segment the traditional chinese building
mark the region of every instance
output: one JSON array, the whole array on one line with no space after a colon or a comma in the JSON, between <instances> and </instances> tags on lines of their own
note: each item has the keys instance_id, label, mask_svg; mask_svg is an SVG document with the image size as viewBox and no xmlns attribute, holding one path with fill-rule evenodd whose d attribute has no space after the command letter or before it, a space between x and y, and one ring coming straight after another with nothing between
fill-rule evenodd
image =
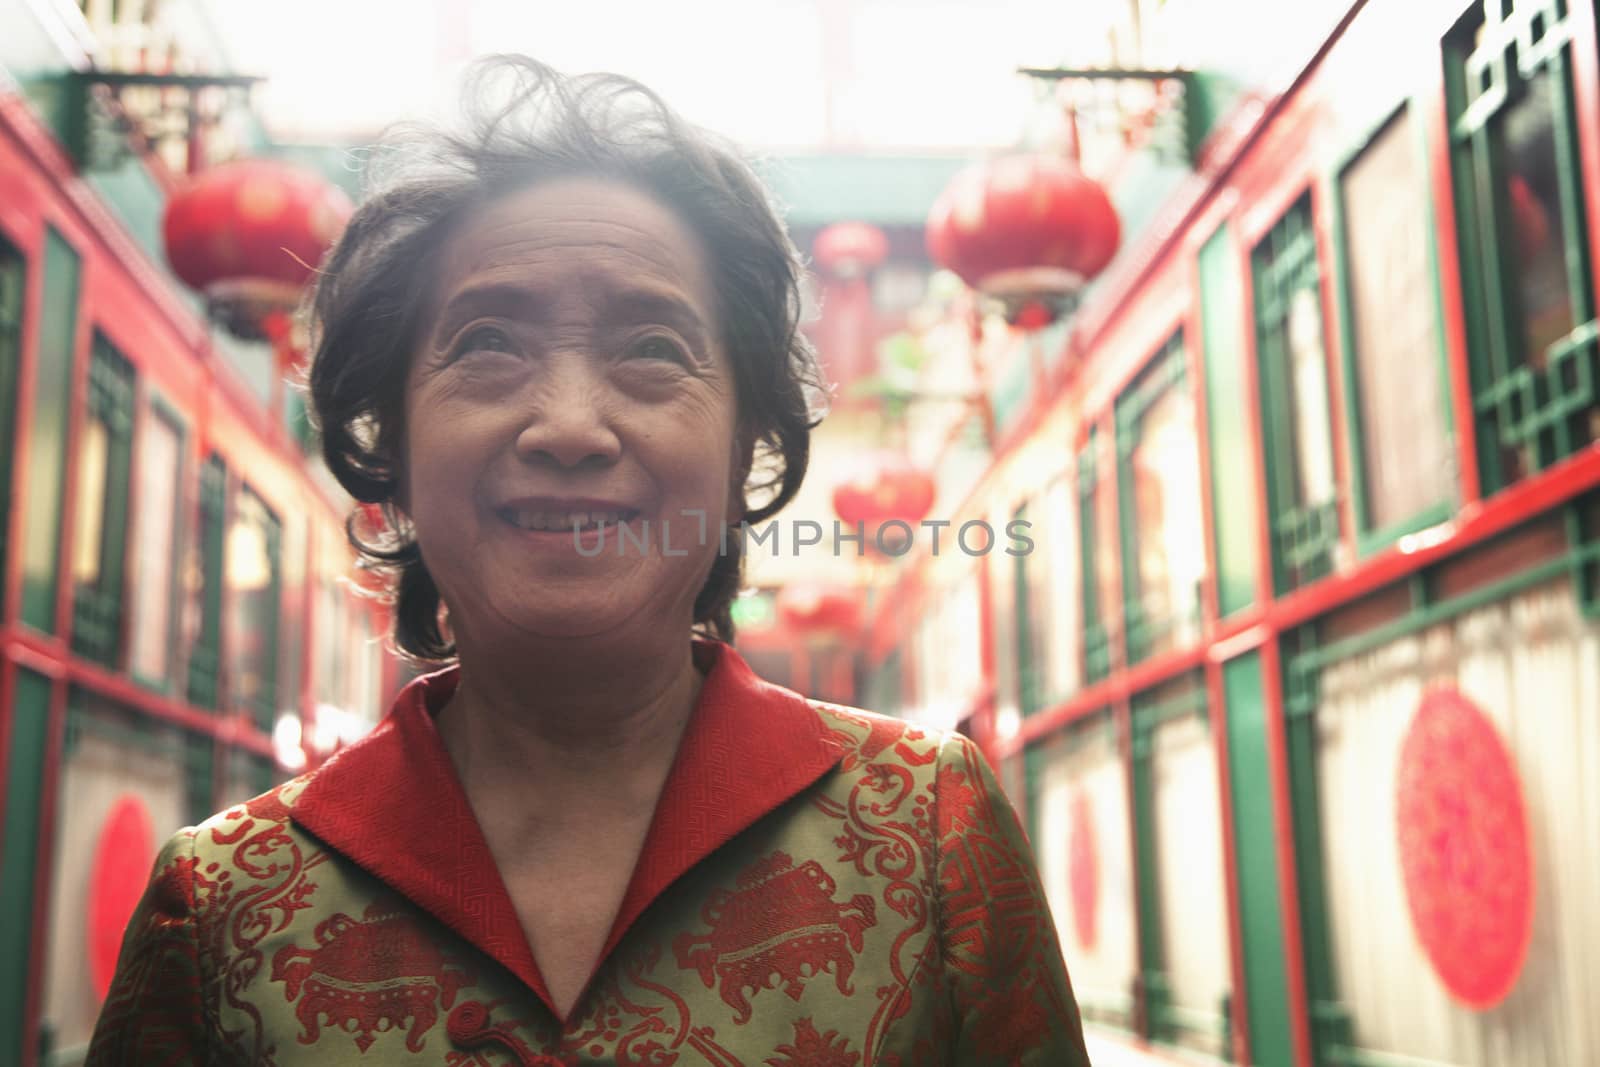
<instances>
[{"instance_id":1,"label":"traditional chinese building","mask_svg":"<svg viewBox=\"0 0 1600 1067\"><path fill-rule=\"evenodd\" d=\"M956 308L917 335L930 354L916 397L977 388L977 401L917 405L906 453L939 484L931 519L1031 523L1033 551L1020 554L913 551L877 575L859 639L859 701L979 737L1026 812L1080 1003L1099 1040L1212 1060L1282 1065L1560 1065L1600 1060L1600 1029L1588 1005L1600 975L1592 902L1600 897L1600 339L1600 69L1594 4L1521 0L1371 0L1362 4L1144 4L1146 38L1174 47L1096 69L1035 70L1086 126L1098 98L1137 81L1149 111L1117 105L1122 143L1080 153L1084 169L1113 195L1123 223L1118 255L1068 315L1027 324ZM996 189L966 219L974 241L1006 230ZM1174 127L1190 134L1183 154L1160 139Z\"/></svg>"}]
</instances>

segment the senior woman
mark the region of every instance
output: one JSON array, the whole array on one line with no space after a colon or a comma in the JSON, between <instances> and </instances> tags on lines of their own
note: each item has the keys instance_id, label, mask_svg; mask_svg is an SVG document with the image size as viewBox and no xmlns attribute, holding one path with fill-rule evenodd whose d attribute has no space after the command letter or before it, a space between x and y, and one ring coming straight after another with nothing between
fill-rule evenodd
<instances>
[{"instance_id":1,"label":"senior woman","mask_svg":"<svg viewBox=\"0 0 1600 1067\"><path fill-rule=\"evenodd\" d=\"M386 535L351 540L393 576L396 646L412 659L447 666L406 686L381 725L318 769L178 834L166 845L128 934L88 1059L92 1063L606 1064L813 1067L1087 1063L1076 1006L1027 844L983 757L962 737L813 701L759 680L728 644L741 541L720 532L773 514L797 492L806 467L816 363L797 329L799 262L761 186L737 155L681 121L649 90L614 75L567 79L525 58L490 62L473 100L509 83L509 101L480 109L471 136L415 135L385 156L399 168L360 208L323 270L313 306L316 349L308 383L328 467L357 500L383 506ZM634 532L595 552L606 527Z\"/></svg>"}]
</instances>

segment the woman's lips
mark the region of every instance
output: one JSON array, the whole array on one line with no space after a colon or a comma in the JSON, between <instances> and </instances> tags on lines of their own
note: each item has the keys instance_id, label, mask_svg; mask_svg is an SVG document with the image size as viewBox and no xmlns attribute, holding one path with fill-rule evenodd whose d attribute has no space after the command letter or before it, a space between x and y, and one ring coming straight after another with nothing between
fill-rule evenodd
<instances>
[{"instance_id":1,"label":"woman's lips","mask_svg":"<svg viewBox=\"0 0 1600 1067\"><path fill-rule=\"evenodd\" d=\"M511 509L498 509L497 516L517 533L532 543L551 547L574 546L590 556L597 555L602 547L614 545L624 536L619 527L627 526L631 534L641 534L648 520L641 520L639 511L631 509L596 515L583 515L581 525L555 525L549 516L534 520L539 526L528 525L531 517L526 514L519 516Z\"/></svg>"}]
</instances>

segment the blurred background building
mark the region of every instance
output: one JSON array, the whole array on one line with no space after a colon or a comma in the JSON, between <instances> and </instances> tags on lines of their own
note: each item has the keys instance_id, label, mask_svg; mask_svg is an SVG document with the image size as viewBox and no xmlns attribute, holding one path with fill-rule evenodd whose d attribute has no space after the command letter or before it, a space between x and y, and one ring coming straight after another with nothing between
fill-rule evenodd
<instances>
[{"instance_id":1,"label":"blurred background building","mask_svg":"<svg viewBox=\"0 0 1600 1067\"><path fill-rule=\"evenodd\" d=\"M753 560L736 610L742 651L764 675L809 694L968 733L984 747L1028 825L1099 1064L1250 1062L1281 1067L1571 1067L1600 1060L1600 577L1600 60L1593 0L853 0L531 5L500 0L0 0L0 953L0 1064L79 1063L133 902L169 832L315 764L371 727L411 672L383 648L388 623L344 539L351 504L321 466L290 377L304 359L287 307L307 275L276 252L324 248L361 189L362 149L393 119L445 114L464 63L484 51L523 50L566 70L618 69L755 152L811 265L808 324L834 386L805 489Z\"/></svg>"}]
</instances>

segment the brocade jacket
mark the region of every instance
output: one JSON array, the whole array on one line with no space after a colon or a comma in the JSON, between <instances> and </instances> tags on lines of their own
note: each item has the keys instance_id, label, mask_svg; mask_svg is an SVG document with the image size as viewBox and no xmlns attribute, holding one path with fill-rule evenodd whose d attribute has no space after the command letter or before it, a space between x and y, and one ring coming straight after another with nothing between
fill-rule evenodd
<instances>
[{"instance_id":1,"label":"brocade jacket","mask_svg":"<svg viewBox=\"0 0 1600 1067\"><path fill-rule=\"evenodd\" d=\"M909 1067L980 1064L1079 1067L1088 1063L1075 1002L1030 850L982 755L966 738L804 698L760 680L730 646L698 641L694 654L706 677L598 967L567 1018L556 1013L509 897L433 723L459 677L456 667L411 682L376 729L314 771L176 834L165 846L131 923L87 1059L90 1066L175 1064L498 1065L685 1067Z\"/></svg>"}]
</instances>

